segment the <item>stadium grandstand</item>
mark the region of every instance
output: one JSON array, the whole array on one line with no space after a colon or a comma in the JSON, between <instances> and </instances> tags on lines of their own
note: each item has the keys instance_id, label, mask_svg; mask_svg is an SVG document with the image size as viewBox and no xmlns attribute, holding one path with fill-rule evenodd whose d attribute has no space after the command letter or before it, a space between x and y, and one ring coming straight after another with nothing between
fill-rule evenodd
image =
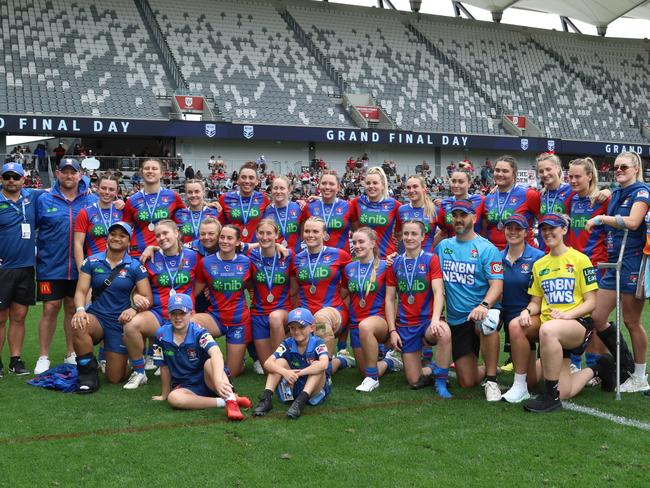
<instances>
[{"instance_id":1,"label":"stadium grandstand","mask_svg":"<svg viewBox=\"0 0 650 488\"><path fill-rule=\"evenodd\" d=\"M66 151L83 142L100 156L129 156L143 152L183 156L205 166L211 154L224 153L229 164L272 152L271 159L290 163L324 158L340 168L350 154L369 153L372 160L402 160L410 170L424 159L434 160L434 173L441 175L447 160L470 154L490 157L497 152L533 153L550 150L569 155L613 156L626 148L650 157L649 47L647 40L606 38L498 23L504 9L522 2L472 1L466 3L492 10L495 22L474 21L462 2L453 2L458 18L418 13L421 2L411 2L412 12L394 10L390 1L377 1L378 9L316 0L198 0L185 5L171 0L81 0L71 3L60 0L0 0L2 31L0 38L0 150L8 151L5 135L38 135L63 138ZM564 27L576 29L569 17L592 23L603 35L608 23L624 14L648 19L648 6L630 9L639 2L611 2L586 14L567 2L527 2L522 5L561 15Z\"/></svg>"}]
</instances>

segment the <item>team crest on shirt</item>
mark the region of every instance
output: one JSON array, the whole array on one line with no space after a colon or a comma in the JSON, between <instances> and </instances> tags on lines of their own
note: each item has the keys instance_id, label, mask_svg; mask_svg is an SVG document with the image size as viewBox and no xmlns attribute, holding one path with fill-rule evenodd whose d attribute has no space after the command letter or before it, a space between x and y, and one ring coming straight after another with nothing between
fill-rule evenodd
<instances>
[{"instance_id":1,"label":"team crest on shirt","mask_svg":"<svg viewBox=\"0 0 650 488\"><path fill-rule=\"evenodd\" d=\"M187 355L189 360L194 361L192 360L197 360L198 357L197 352L195 349L191 348L187 348L186 351Z\"/></svg>"},{"instance_id":2,"label":"team crest on shirt","mask_svg":"<svg viewBox=\"0 0 650 488\"><path fill-rule=\"evenodd\" d=\"M530 270L530 264L528 263L522 263L520 267L522 273L528 273Z\"/></svg>"},{"instance_id":3,"label":"team crest on shirt","mask_svg":"<svg viewBox=\"0 0 650 488\"><path fill-rule=\"evenodd\" d=\"M165 196L161 197L162 204L163 203L168 203L170 201L169 197L166 197Z\"/></svg>"},{"instance_id":4,"label":"team crest on shirt","mask_svg":"<svg viewBox=\"0 0 650 488\"><path fill-rule=\"evenodd\" d=\"M238 265L237 264L236 269L238 272L242 272L243 271L243 267L242 265Z\"/></svg>"},{"instance_id":5,"label":"team crest on shirt","mask_svg":"<svg viewBox=\"0 0 650 488\"><path fill-rule=\"evenodd\" d=\"M343 210L341 207L337 207L335 211L336 211L337 214L342 214Z\"/></svg>"},{"instance_id":6,"label":"team crest on shirt","mask_svg":"<svg viewBox=\"0 0 650 488\"><path fill-rule=\"evenodd\" d=\"M329 256L324 256L323 259L324 262L329 262L331 259L331 257Z\"/></svg>"},{"instance_id":7,"label":"team crest on shirt","mask_svg":"<svg viewBox=\"0 0 650 488\"><path fill-rule=\"evenodd\" d=\"M566 269L568 273L573 273L574 271L574 265L572 264L566 264Z\"/></svg>"},{"instance_id":8,"label":"team crest on shirt","mask_svg":"<svg viewBox=\"0 0 650 488\"><path fill-rule=\"evenodd\" d=\"M383 211L387 211L389 208L389 204L386 203L382 205L382 209Z\"/></svg>"},{"instance_id":9,"label":"team crest on shirt","mask_svg":"<svg viewBox=\"0 0 650 488\"><path fill-rule=\"evenodd\" d=\"M510 203L515 204L517 203L517 197L512 197L510 201Z\"/></svg>"},{"instance_id":10,"label":"team crest on shirt","mask_svg":"<svg viewBox=\"0 0 650 488\"><path fill-rule=\"evenodd\" d=\"M421 263L420 263L418 267L419 267L419 271L420 271L424 272L426 269L425 264Z\"/></svg>"},{"instance_id":11,"label":"team crest on shirt","mask_svg":"<svg viewBox=\"0 0 650 488\"><path fill-rule=\"evenodd\" d=\"M636 274L630 274L629 280L630 278L630 283L634 284L637 283L638 279L638 275Z\"/></svg>"},{"instance_id":12,"label":"team crest on shirt","mask_svg":"<svg viewBox=\"0 0 650 488\"><path fill-rule=\"evenodd\" d=\"M121 269L119 273L119 277L123 277L122 278L126 277L127 273L127 270L123 268L124 269Z\"/></svg>"},{"instance_id":13,"label":"team crest on shirt","mask_svg":"<svg viewBox=\"0 0 650 488\"><path fill-rule=\"evenodd\" d=\"M470 253L471 258L472 258L476 259L478 256L478 250L476 249L472 249Z\"/></svg>"}]
</instances>

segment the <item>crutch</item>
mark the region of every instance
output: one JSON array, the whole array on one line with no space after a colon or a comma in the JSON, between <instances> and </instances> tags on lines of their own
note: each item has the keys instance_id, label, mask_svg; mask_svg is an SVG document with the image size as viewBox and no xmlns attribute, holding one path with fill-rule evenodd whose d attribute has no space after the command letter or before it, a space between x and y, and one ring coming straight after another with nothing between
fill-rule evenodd
<instances>
[{"instance_id":1,"label":"crutch","mask_svg":"<svg viewBox=\"0 0 650 488\"><path fill-rule=\"evenodd\" d=\"M619 254L617 261L614 263L598 263L599 269L614 269L616 276L616 343L616 400L621 400L620 389L620 340L622 316L621 303L620 280L622 264L624 254L628 235L628 229L625 229Z\"/></svg>"}]
</instances>

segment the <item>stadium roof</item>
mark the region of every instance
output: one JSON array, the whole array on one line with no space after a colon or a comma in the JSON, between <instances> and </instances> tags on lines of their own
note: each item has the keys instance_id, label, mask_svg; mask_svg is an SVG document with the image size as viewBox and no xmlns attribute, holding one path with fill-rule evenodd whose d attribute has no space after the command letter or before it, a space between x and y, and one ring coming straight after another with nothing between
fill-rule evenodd
<instances>
[{"instance_id":1,"label":"stadium roof","mask_svg":"<svg viewBox=\"0 0 650 488\"><path fill-rule=\"evenodd\" d=\"M598 27L605 27L612 22L624 16L634 18L650 20L650 0L514 0L462 0L462 3L476 6L494 13L498 13L512 7L559 15L579 20Z\"/></svg>"}]
</instances>

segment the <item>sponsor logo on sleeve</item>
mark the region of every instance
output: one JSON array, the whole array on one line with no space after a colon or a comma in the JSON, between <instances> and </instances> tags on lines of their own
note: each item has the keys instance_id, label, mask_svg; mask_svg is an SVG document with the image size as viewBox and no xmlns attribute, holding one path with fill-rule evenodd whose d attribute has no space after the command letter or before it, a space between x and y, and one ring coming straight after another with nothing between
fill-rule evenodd
<instances>
[{"instance_id":1,"label":"sponsor logo on sleeve","mask_svg":"<svg viewBox=\"0 0 650 488\"><path fill-rule=\"evenodd\" d=\"M490 270L491 274L503 274L503 266L501 262L491 262L490 265Z\"/></svg>"},{"instance_id":2,"label":"sponsor logo on sleeve","mask_svg":"<svg viewBox=\"0 0 650 488\"><path fill-rule=\"evenodd\" d=\"M315 349L316 354L319 355L323 354L327 354L327 346L324 344L319 344Z\"/></svg>"},{"instance_id":3,"label":"sponsor logo on sleeve","mask_svg":"<svg viewBox=\"0 0 650 488\"><path fill-rule=\"evenodd\" d=\"M162 349L159 344L154 344L153 349L153 359L159 361L163 360L163 354Z\"/></svg>"},{"instance_id":4,"label":"sponsor logo on sleeve","mask_svg":"<svg viewBox=\"0 0 650 488\"><path fill-rule=\"evenodd\" d=\"M596 271L594 267L588 267L583 270L584 277L585 279L585 284L590 285L597 282L597 275Z\"/></svg>"},{"instance_id":5,"label":"sponsor logo on sleeve","mask_svg":"<svg viewBox=\"0 0 650 488\"><path fill-rule=\"evenodd\" d=\"M206 346L211 342L213 342L213 339L209 332L204 332L201 336L199 340L199 345L200 347L205 349Z\"/></svg>"}]
</instances>

